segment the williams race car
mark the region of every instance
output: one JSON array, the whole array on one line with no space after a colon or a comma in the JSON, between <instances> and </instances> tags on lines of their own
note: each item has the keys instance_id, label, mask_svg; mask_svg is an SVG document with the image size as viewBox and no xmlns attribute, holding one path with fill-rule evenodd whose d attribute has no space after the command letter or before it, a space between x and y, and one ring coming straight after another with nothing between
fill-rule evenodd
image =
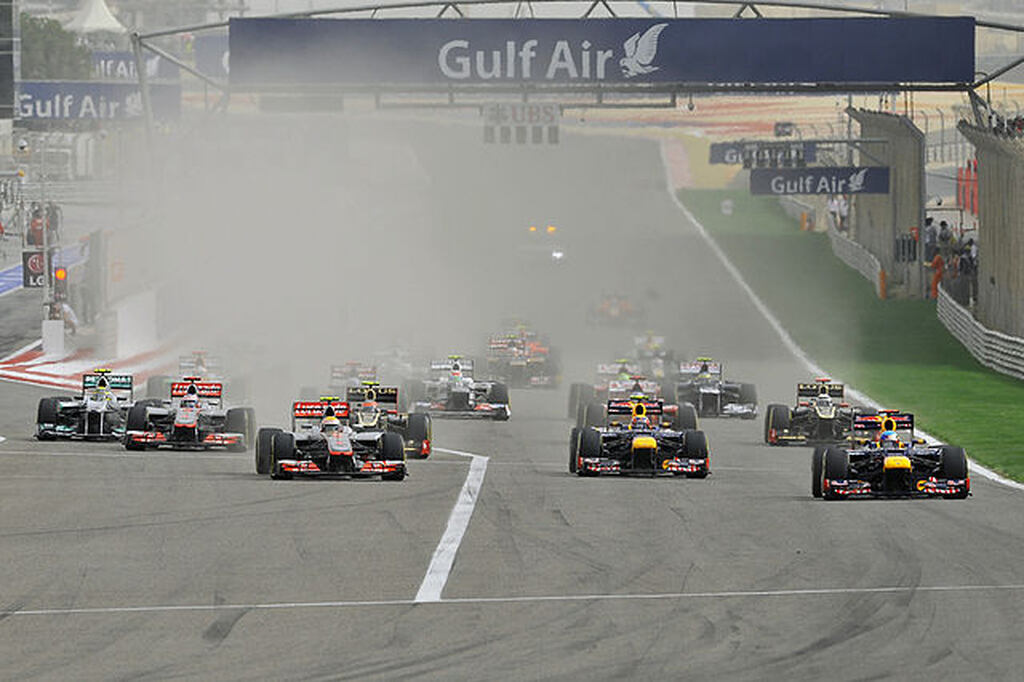
<instances>
[{"instance_id":1,"label":"williams race car","mask_svg":"<svg viewBox=\"0 0 1024 682\"><path fill-rule=\"evenodd\" d=\"M291 431L275 428L261 428L257 436L256 457L257 474L269 474L276 479L289 479L296 476L307 477L361 478L378 476L383 480L402 481L407 473L403 438L399 433L378 429L358 431L346 422L350 415L348 403L328 398L320 401L296 401L292 407Z\"/></svg>"},{"instance_id":2,"label":"williams race car","mask_svg":"<svg viewBox=\"0 0 1024 682\"><path fill-rule=\"evenodd\" d=\"M970 482L967 457L963 448L950 445L929 445L914 436L913 414L881 410L878 415L857 415L853 422L853 435L848 445L819 446L814 451L811 464L812 496L831 500L860 497L938 497L964 499L970 495Z\"/></svg>"},{"instance_id":3,"label":"williams race car","mask_svg":"<svg viewBox=\"0 0 1024 682\"><path fill-rule=\"evenodd\" d=\"M82 393L80 397L54 397L40 399L37 410L36 438L40 440L69 439L102 440L120 440L124 437L127 417L133 398L133 380L131 375L110 374L109 370L98 370L90 374L84 374L82 378Z\"/></svg>"},{"instance_id":4,"label":"williams race car","mask_svg":"<svg viewBox=\"0 0 1024 682\"><path fill-rule=\"evenodd\" d=\"M694 405L701 416L718 417L739 417L745 419L754 419L757 415L757 397L756 388L753 384L728 381L723 378L723 366L709 358L698 358L693 362L680 363L680 376L676 391L676 400L681 403L690 403Z\"/></svg>"},{"instance_id":5,"label":"williams race car","mask_svg":"<svg viewBox=\"0 0 1024 682\"><path fill-rule=\"evenodd\" d=\"M225 448L237 452L245 452L253 441L256 425L254 409L247 407L222 408L223 385L219 382L204 381L199 377L186 377L183 381L171 383L169 400L137 402L129 411L124 443L127 450L144 450L150 448L195 449Z\"/></svg>"},{"instance_id":6,"label":"williams race car","mask_svg":"<svg viewBox=\"0 0 1024 682\"><path fill-rule=\"evenodd\" d=\"M845 389L843 384L833 383L829 378L819 378L811 383L801 383L797 385L797 404L793 408L780 404L769 404L765 415L764 438L769 445L838 443L843 441L850 435L857 409L844 402Z\"/></svg>"},{"instance_id":7,"label":"williams race car","mask_svg":"<svg viewBox=\"0 0 1024 682\"><path fill-rule=\"evenodd\" d=\"M446 360L432 362L430 368L431 378L423 381L412 382L409 387L410 393L410 411L414 413L426 413L436 418L509 420L510 415L508 387L503 383L494 381L478 381L473 378L473 362L454 354Z\"/></svg>"},{"instance_id":8,"label":"williams race car","mask_svg":"<svg viewBox=\"0 0 1024 682\"><path fill-rule=\"evenodd\" d=\"M707 439L703 432L695 429L679 429L662 422L662 402L639 398L631 400L609 401L607 405L608 421L606 426L589 426L573 428L570 438L569 471L580 476L611 474L626 475L684 475L691 478L705 478L710 472L710 460Z\"/></svg>"}]
</instances>

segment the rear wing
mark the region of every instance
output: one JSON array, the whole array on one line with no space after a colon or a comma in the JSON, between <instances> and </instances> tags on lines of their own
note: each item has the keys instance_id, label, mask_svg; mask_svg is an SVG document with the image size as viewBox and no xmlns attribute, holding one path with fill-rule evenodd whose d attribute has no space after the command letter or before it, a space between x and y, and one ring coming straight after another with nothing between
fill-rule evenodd
<instances>
[{"instance_id":1,"label":"rear wing","mask_svg":"<svg viewBox=\"0 0 1024 682\"><path fill-rule=\"evenodd\" d=\"M349 415L349 406L348 402L337 400L326 400L322 401L297 401L293 403L292 413L293 419L321 419L324 417L328 407L332 409L334 416L341 418L347 418Z\"/></svg>"},{"instance_id":2,"label":"rear wing","mask_svg":"<svg viewBox=\"0 0 1024 682\"><path fill-rule=\"evenodd\" d=\"M350 404L366 402L376 402L388 405L398 405L398 387L370 386L360 386L358 387L348 387L346 394L346 402Z\"/></svg>"},{"instance_id":3,"label":"rear wing","mask_svg":"<svg viewBox=\"0 0 1024 682\"><path fill-rule=\"evenodd\" d=\"M133 392L133 379L132 375L122 374L114 374L98 371L94 373L83 374L82 379L82 391L84 396L87 391L96 388L99 384L101 378L105 379L108 387L117 399L122 400L131 400Z\"/></svg>"},{"instance_id":4,"label":"rear wing","mask_svg":"<svg viewBox=\"0 0 1024 682\"><path fill-rule=\"evenodd\" d=\"M695 361L693 362L684 362L680 363L679 371L681 375L686 375L695 376L701 374L709 374L721 376L723 369L721 363L710 361Z\"/></svg>"},{"instance_id":5,"label":"rear wing","mask_svg":"<svg viewBox=\"0 0 1024 682\"><path fill-rule=\"evenodd\" d=\"M193 385L196 389L196 395L201 398L211 399L215 399L219 400L222 396L223 386L222 382L206 382L195 380L197 381L189 381L173 382L171 386L171 398L181 398L188 394L188 388Z\"/></svg>"},{"instance_id":6,"label":"rear wing","mask_svg":"<svg viewBox=\"0 0 1024 682\"><path fill-rule=\"evenodd\" d=\"M913 433L914 427L914 416L909 413L903 413L891 411L884 411L874 415L855 415L852 428L856 432L901 431Z\"/></svg>"},{"instance_id":7,"label":"rear wing","mask_svg":"<svg viewBox=\"0 0 1024 682\"><path fill-rule=\"evenodd\" d=\"M797 383L797 398L812 398L825 395L835 399L840 399L844 398L845 392L844 384L820 382L812 383Z\"/></svg>"},{"instance_id":8,"label":"rear wing","mask_svg":"<svg viewBox=\"0 0 1024 682\"><path fill-rule=\"evenodd\" d=\"M207 355L205 352L195 351L191 355L183 356L179 356L179 376L202 375L220 375L222 366L219 358Z\"/></svg>"},{"instance_id":9,"label":"rear wing","mask_svg":"<svg viewBox=\"0 0 1024 682\"><path fill-rule=\"evenodd\" d=\"M453 369L454 365L457 363L462 372L467 375L471 375L473 371L473 360L459 358L457 359L438 360L430 362L430 371L435 372L447 372Z\"/></svg>"},{"instance_id":10,"label":"rear wing","mask_svg":"<svg viewBox=\"0 0 1024 682\"><path fill-rule=\"evenodd\" d=\"M376 367L364 366L355 363L343 365L331 365L331 379L332 383L343 382L348 379L353 378L357 378L361 381L372 380L376 380Z\"/></svg>"},{"instance_id":11,"label":"rear wing","mask_svg":"<svg viewBox=\"0 0 1024 682\"><path fill-rule=\"evenodd\" d=\"M597 374L600 376L615 376L619 374L622 368L631 375L641 374L642 368L638 363L607 363L597 365Z\"/></svg>"},{"instance_id":12,"label":"rear wing","mask_svg":"<svg viewBox=\"0 0 1024 682\"><path fill-rule=\"evenodd\" d=\"M660 416L663 412L663 404L661 400L646 400L642 401L620 400L612 400L607 402L607 413L609 417L614 416L643 416L647 415Z\"/></svg>"},{"instance_id":13,"label":"rear wing","mask_svg":"<svg viewBox=\"0 0 1024 682\"><path fill-rule=\"evenodd\" d=\"M657 381L632 379L630 380L614 380L608 382L608 390L611 392L628 392L649 394L653 394L660 390L660 385Z\"/></svg>"}]
</instances>

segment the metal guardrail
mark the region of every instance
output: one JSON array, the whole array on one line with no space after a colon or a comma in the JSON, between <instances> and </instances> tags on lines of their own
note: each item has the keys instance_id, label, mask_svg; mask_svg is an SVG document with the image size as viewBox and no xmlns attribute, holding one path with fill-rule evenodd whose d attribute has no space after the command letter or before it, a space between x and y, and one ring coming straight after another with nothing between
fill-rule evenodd
<instances>
[{"instance_id":1,"label":"metal guardrail","mask_svg":"<svg viewBox=\"0 0 1024 682\"><path fill-rule=\"evenodd\" d=\"M829 226L828 233L833 252L839 259L858 272L869 281L873 283L877 295L881 298L886 297L884 278L884 272L878 259L869 251L858 243L838 231L834 227Z\"/></svg>"},{"instance_id":2,"label":"metal guardrail","mask_svg":"<svg viewBox=\"0 0 1024 682\"><path fill-rule=\"evenodd\" d=\"M950 333L982 364L998 372L1020 379L1024 379L1024 338L1015 337L988 329L975 319L969 310L959 304L940 285L937 306L937 316Z\"/></svg>"}]
</instances>

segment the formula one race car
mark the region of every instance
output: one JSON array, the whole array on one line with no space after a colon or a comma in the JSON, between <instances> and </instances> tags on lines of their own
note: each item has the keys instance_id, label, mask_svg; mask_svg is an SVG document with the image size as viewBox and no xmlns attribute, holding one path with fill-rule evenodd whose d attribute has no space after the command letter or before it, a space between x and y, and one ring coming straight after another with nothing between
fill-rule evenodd
<instances>
[{"instance_id":1,"label":"formula one race car","mask_svg":"<svg viewBox=\"0 0 1024 682\"><path fill-rule=\"evenodd\" d=\"M493 336L488 341L487 363L489 375L501 380L513 388L558 388L561 378L557 354L531 330L524 328Z\"/></svg>"},{"instance_id":2,"label":"formula one race car","mask_svg":"<svg viewBox=\"0 0 1024 682\"><path fill-rule=\"evenodd\" d=\"M127 415L133 399L133 379L131 375L111 374L109 370L99 369L82 377L82 393L80 397L56 397L40 399L37 410L36 438L40 440L69 439L102 440L119 440L124 437Z\"/></svg>"},{"instance_id":3,"label":"formula one race car","mask_svg":"<svg viewBox=\"0 0 1024 682\"><path fill-rule=\"evenodd\" d=\"M432 442L432 425L430 415L423 413L400 413L397 409L399 396L397 387L384 387L372 381L366 381L362 386L349 388L346 393L346 401L349 406L349 426L358 433L389 431L402 435L406 455L426 459L431 454Z\"/></svg>"},{"instance_id":4,"label":"formula one race car","mask_svg":"<svg viewBox=\"0 0 1024 682\"><path fill-rule=\"evenodd\" d=\"M330 391L344 393L348 388L361 386L363 382L368 381L372 382L377 380L377 372L375 367L366 365L359 362L348 362L343 365L331 365Z\"/></svg>"},{"instance_id":5,"label":"formula one race car","mask_svg":"<svg viewBox=\"0 0 1024 682\"><path fill-rule=\"evenodd\" d=\"M838 443L845 440L850 433L857 410L844 401L845 385L831 382L829 378L818 378L813 383L797 383L797 404L793 408L780 404L769 404L765 415L764 430L764 441L770 445Z\"/></svg>"},{"instance_id":6,"label":"formula one race car","mask_svg":"<svg viewBox=\"0 0 1024 682\"><path fill-rule=\"evenodd\" d=\"M757 397L756 388L753 384L727 381L723 378L723 366L707 357L691 362L681 363L679 368L680 376L676 391L676 400L681 403L690 403L694 405L701 416L722 417L739 417L745 419L755 419L757 414Z\"/></svg>"},{"instance_id":7,"label":"formula one race car","mask_svg":"<svg viewBox=\"0 0 1024 682\"><path fill-rule=\"evenodd\" d=\"M605 296L587 311L587 323L592 325L615 326L633 325L643 319L644 315L643 307L633 301L628 296L614 294Z\"/></svg>"},{"instance_id":8,"label":"formula one race car","mask_svg":"<svg viewBox=\"0 0 1024 682\"><path fill-rule=\"evenodd\" d=\"M140 402L133 406L128 414L124 445L129 450L143 450L148 448L197 449L225 448L237 452L244 452L252 444L256 426L254 409L247 407L222 408L223 385L219 382L203 381L201 377L186 377L183 381L171 383L170 399Z\"/></svg>"},{"instance_id":9,"label":"formula one race car","mask_svg":"<svg viewBox=\"0 0 1024 682\"><path fill-rule=\"evenodd\" d=\"M634 354L641 367L642 373L651 378L658 381L678 379L678 365L675 360L675 352L665 348L665 337L648 332L645 336L634 337Z\"/></svg>"},{"instance_id":10,"label":"formula one race car","mask_svg":"<svg viewBox=\"0 0 1024 682\"><path fill-rule=\"evenodd\" d=\"M631 359L619 359L615 363L599 364L593 384L576 383L570 384L568 418L576 418L579 424L582 418L582 411L595 400L603 405L609 399L625 399L634 394L642 393L650 398L661 398L668 406L675 403L675 385L671 380L652 380L641 374L642 366L638 361Z\"/></svg>"},{"instance_id":11,"label":"formula one race car","mask_svg":"<svg viewBox=\"0 0 1024 682\"><path fill-rule=\"evenodd\" d=\"M412 382L409 387L411 395L410 411L414 413L426 413L438 418L487 419L506 422L510 416L508 387L503 383L494 381L478 381L473 378L473 361L452 354L448 359L432 362L430 368L431 378L423 381Z\"/></svg>"},{"instance_id":12,"label":"formula one race car","mask_svg":"<svg viewBox=\"0 0 1024 682\"><path fill-rule=\"evenodd\" d=\"M649 476L664 475L684 475L691 478L705 478L710 472L710 460L707 439L703 432L695 429L678 429L662 422L662 406L661 401L635 400L609 401L606 408L609 420L606 426L574 427L570 437L569 471L580 476L608 474L636 474Z\"/></svg>"},{"instance_id":13,"label":"formula one race car","mask_svg":"<svg viewBox=\"0 0 1024 682\"><path fill-rule=\"evenodd\" d=\"M857 415L853 421L853 435L848 445L818 446L811 457L812 496L832 500L854 497L939 497L963 499L971 495L967 456L963 448L949 445L929 445L914 436L914 420L912 414L886 410L874 415Z\"/></svg>"},{"instance_id":14,"label":"formula one race car","mask_svg":"<svg viewBox=\"0 0 1024 682\"><path fill-rule=\"evenodd\" d=\"M380 476L382 480L402 481L407 475L403 437L398 433L379 429L356 430L345 422L350 416L348 403L329 398L321 401L296 401L292 407L291 431L275 428L261 428L257 436L256 469L258 474L269 474L276 479L289 479L295 476L357 478Z\"/></svg>"}]
</instances>

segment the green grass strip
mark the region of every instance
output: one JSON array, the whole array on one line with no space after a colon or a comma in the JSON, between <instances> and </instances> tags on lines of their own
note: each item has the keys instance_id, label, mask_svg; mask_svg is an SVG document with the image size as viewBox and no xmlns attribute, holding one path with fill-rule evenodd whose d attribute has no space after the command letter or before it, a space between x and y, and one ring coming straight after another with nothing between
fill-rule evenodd
<instances>
[{"instance_id":1,"label":"green grass strip","mask_svg":"<svg viewBox=\"0 0 1024 682\"><path fill-rule=\"evenodd\" d=\"M938 321L933 301L878 300L870 283L834 256L826 234L801 232L796 222L782 211L776 198L751 196L734 190L682 190L680 196L795 340L818 364L885 405L913 412L922 428L945 442L961 445L979 462L1016 480L1024 480L1024 443L1020 432L1024 419L1024 383L981 366ZM731 216L722 215L720 205L725 198L735 202Z\"/></svg>"}]
</instances>

